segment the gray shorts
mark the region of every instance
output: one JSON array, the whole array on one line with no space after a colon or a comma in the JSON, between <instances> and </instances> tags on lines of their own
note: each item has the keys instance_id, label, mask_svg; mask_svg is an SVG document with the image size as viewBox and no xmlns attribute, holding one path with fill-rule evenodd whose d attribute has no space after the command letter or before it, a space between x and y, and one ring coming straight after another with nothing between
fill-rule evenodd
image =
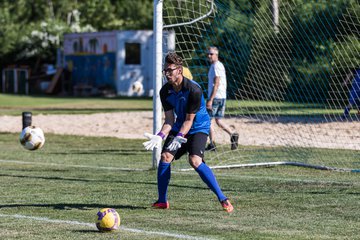
<instances>
[{"instance_id":1,"label":"gray shorts","mask_svg":"<svg viewBox=\"0 0 360 240\"><path fill-rule=\"evenodd\" d=\"M223 118L225 113L225 111L226 99L214 99L213 102L212 107L212 111L208 109L209 116L212 118Z\"/></svg>"}]
</instances>

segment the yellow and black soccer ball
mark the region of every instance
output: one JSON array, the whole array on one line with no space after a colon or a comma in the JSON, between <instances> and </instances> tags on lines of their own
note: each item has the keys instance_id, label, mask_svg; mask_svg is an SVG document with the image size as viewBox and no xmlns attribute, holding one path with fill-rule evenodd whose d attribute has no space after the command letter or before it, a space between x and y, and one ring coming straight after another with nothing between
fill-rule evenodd
<instances>
[{"instance_id":1,"label":"yellow and black soccer ball","mask_svg":"<svg viewBox=\"0 0 360 240\"><path fill-rule=\"evenodd\" d=\"M102 208L97 214L96 222L96 226L98 229L100 231L104 232L109 231L113 231L119 229L120 223L120 217L116 210L112 208Z\"/></svg>"}]
</instances>

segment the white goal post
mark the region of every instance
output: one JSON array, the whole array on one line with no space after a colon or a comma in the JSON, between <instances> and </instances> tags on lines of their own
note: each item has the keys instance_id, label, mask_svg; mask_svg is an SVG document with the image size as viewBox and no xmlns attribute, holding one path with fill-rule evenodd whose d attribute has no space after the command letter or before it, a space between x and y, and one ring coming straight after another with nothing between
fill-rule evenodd
<instances>
[{"instance_id":1,"label":"white goal post","mask_svg":"<svg viewBox=\"0 0 360 240\"><path fill-rule=\"evenodd\" d=\"M161 88L162 84L162 67L163 51L162 47L163 43L162 44L163 34L163 21L162 17L163 17L162 13L163 9L163 0L154 0L154 12L153 25L154 31L153 51L154 51L153 55L154 67L155 69L153 79L153 89L154 87L153 96L153 134L159 132L162 126L162 108L160 98L160 94L159 92ZM158 164L160 160L161 148L154 148L153 155L152 168L157 168Z\"/></svg>"}]
</instances>

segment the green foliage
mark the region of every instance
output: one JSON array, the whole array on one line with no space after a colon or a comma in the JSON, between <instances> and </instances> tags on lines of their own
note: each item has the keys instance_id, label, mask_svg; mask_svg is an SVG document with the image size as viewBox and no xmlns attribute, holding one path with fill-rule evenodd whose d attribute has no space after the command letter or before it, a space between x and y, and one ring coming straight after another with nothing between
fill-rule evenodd
<instances>
[{"instance_id":1,"label":"green foliage","mask_svg":"<svg viewBox=\"0 0 360 240\"><path fill-rule=\"evenodd\" d=\"M5 55L9 54L9 52L16 50L16 46L20 41L19 33L21 33L21 24L16 23L16 16L14 16L12 7L10 3L6 2L1 2L0 5L0 42L3 44L0 44L0 55L4 56Z\"/></svg>"},{"instance_id":2,"label":"green foliage","mask_svg":"<svg viewBox=\"0 0 360 240\"><path fill-rule=\"evenodd\" d=\"M206 25L195 23L192 29L194 35L177 35L177 45L182 49L195 49L181 52L188 65L199 66L191 70L206 90L207 61L204 52L210 44L220 47L220 56L227 70L230 88L239 90L230 93L231 98L257 99L324 102L328 99L339 98L331 95L330 85L335 87L343 81L342 76L359 65L359 50L360 46L357 29L360 24L360 6L357 0L280 0L280 19L279 32L275 33L273 27L270 0L216 0L216 13L203 21ZM0 4L0 66L27 61L31 65L38 58L54 63L56 48L62 44L62 35L67 32L136 29L152 29L153 0L110 0L70 1L36 0L32 1L22 0L15 1L3 0ZM172 19L164 19L165 24L187 22L205 14L209 9L209 1L165 1L164 16L177 16ZM186 27L182 26L175 29L179 33L186 33ZM265 86L277 86L271 92ZM319 93L313 90L320 87L325 87ZM46 39L40 38L35 32L40 32ZM263 72L273 69L265 78ZM58 39L55 44L49 39ZM280 47L269 47L268 43ZM180 10L189 7L189 11ZM207 33L200 32L205 29ZM42 27L46 22L46 28Z\"/></svg>"},{"instance_id":3,"label":"green foliage","mask_svg":"<svg viewBox=\"0 0 360 240\"><path fill-rule=\"evenodd\" d=\"M135 1L121 0L112 0L112 3L117 20L123 25L115 26L115 29L140 30L147 29L152 29L153 22L153 0L139 0Z\"/></svg>"},{"instance_id":4,"label":"green foliage","mask_svg":"<svg viewBox=\"0 0 360 240\"><path fill-rule=\"evenodd\" d=\"M19 56L19 58L27 58L37 56L52 62L54 62L55 58L54 53L60 47L63 42L63 34L69 31L69 26L68 26L62 22L58 22L55 20L48 19L50 20L48 22L44 21L31 27L31 32L22 38L22 42L23 50Z\"/></svg>"},{"instance_id":5,"label":"green foliage","mask_svg":"<svg viewBox=\"0 0 360 240\"><path fill-rule=\"evenodd\" d=\"M87 23L93 26L95 26L99 29L110 29L114 27L114 22L115 24L116 17L114 13L114 9L110 1L111 0L106 0L102 1L98 0L89 0L91 1L86 1L86 4L82 4L79 8L79 10L81 14L82 24Z\"/></svg>"},{"instance_id":6,"label":"green foliage","mask_svg":"<svg viewBox=\"0 0 360 240\"><path fill-rule=\"evenodd\" d=\"M75 1L66 0L62 1L44 0L36 0L32 1L22 0L18 0L15 2L11 0L2 0L0 4L0 40L2 43L0 47L0 67L11 64L22 63L34 64L33 59L41 59L49 63L54 63L56 55L56 49L61 46L64 33L100 30L149 29L152 27L152 0L130 1L126 0L118 1L105 0Z\"/></svg>"},{"instance_id":7,"label":"green foliage","mask_svg":"<svg viewBox=\"0 0 360 240\"><path fill-rule=\"evenodd\" d=\"M307 0L289 0L280 2L279 31L274 31L271 1L266 0L250 1L216 0L217 13L202 40L207 46L214 45L220 47L220 58L224 63L227 70L228 83L233 91L228 95L232 98L237 98L302 102L315 102L324 103L335 98L333 89L343 81L343 73L359 66L359 44L357 28L360 23L360 8L358 2L351 0ZM201 80L206 82L206 72L203 72ZM193 57L197 57L197 53L193 52Z\"/></svg>"}]
</instances>

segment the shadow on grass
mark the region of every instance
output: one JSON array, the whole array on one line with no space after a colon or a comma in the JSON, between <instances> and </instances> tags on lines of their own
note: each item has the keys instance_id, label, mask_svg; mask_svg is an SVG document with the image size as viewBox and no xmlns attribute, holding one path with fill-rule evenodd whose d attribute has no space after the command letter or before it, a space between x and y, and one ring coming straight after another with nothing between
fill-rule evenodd
<instances>
[{"instance_id":1,"label":"shadow on grass","mask_svg":"<svg viewBox=\"0 0 360 240\"><path fill-rule=\"evenodd\" d=\"M75 178L54 177L36 176L17 175L5 174L0 174L0 177L11 177L18 178L39 179L47 180L64 181L85 182L91 182L95 183L97 182L102 183L107 182L113 184L111 185L118 184L134 184L139 185L137 184L148 185L157 186L157 182L148 182L132 181L116 180L110 179L112 180L100 179L102 180ZM169 187L170 188L174 188L172 187L179 188L191 189L202 190L208 190L207 186L202 187L196 186L192 186L176 184L171 184L170 182ZM231 190L223 189L223 191L233 191L235 190Z\"/></svg>"},{"instance_id":2,"label":"shadow on grass","mask_svg":"<svg viewBox=\"0 0 360 240\"><path fill-rule=\"evenodd\" d=\"M106 232L102 232L98 230L72 230L72 232L79 233L95 233L104 234L108 234Z\"/></svg>"},{"instance_id":3,"label":"shadow on grass","mask_svg":"<svg viewBox=\"0 0 360 240\"><path fill-rule=\"evenodd\" d=\"M264 122L275 123L284 123L284 124L288 123L311 124L327 123L336 122L356 122L360 120L356 116L352 116L345 120L341 118L340 114L336 115L324 114L310 114L312 115L307 114L295 116L288 114L277 114L255 113L244 113L242 114L237 114L236 118L243 118L252 119L254 123L260 123ZM228 112L225 118L234 118L233 113Z\"/></svg>"},{"instance_id":4,"label":"shadow on grass","mask_svg":"<svg viewBox=\"0 0 360 240\"><path fill-rule=\"evenodd\" d=\"M141 107L137 108L48 108L45 107L41 108L33 108L32 110L36 115L37 111L38 111L42 113L46 112L51 113L61 113L63 112L67 114L72 114L91 113L106 113L119 112L123 112L152 111L152 109L150 108L145 108Z\"/></svg>"},{"instance_id":5,"label":"shadow on grass","mask_svg":"<svg viewBox=\"0 0 360 240\"><path fill-rule=\"evenodd\" d=\"M97 154L108 154L119 155L117 154L126 155L138 155L149 154L149 152L144 149L145 150L139 149L91 149L87 150L83 150L79 151L75 150L72 151L72 150L64 152L52 152L48 154L59 155L64 155L85 154L83 155L90 154L88 155Z\"/></svg>"},{"instance_id":6,"label":"shadow on grass","mask_svg":"<svg viewBox=\"0 0 360 240\"><path fill-rule=\"evenodd\" d=\"M72 209L85 210L100 209L104 208L104 204L83 204L63 203L60 203L56 204L12 204L0 205L0 208L9 208L30 207L51 208L58 210L68 210ZM130 205L114 205L112 206L107 206L109 207L117 209L128 209L132 210L139 209L147 209L147 207L138 206Z\"/></svg>"},{"instance_id":7,"label":"shadow on grass","mask_svg":"<svg viewBox=\"0 0 360 240\"><path fill-rule=\"evenodd\" d=\"M254 119L254 121L278 123L293 123L316 124L320 123L341 122L358 122L360 119L360 115L355 113L355 111L346 119L342 119L343 109L336 109L326 108L325 106L314 104L316 105L308 105L304 105L288 106L251 106L238 108L234 107L227 107L225 118L233 118L235 115L238 118L247 118Z\"/></svg>"}]
</instances>

